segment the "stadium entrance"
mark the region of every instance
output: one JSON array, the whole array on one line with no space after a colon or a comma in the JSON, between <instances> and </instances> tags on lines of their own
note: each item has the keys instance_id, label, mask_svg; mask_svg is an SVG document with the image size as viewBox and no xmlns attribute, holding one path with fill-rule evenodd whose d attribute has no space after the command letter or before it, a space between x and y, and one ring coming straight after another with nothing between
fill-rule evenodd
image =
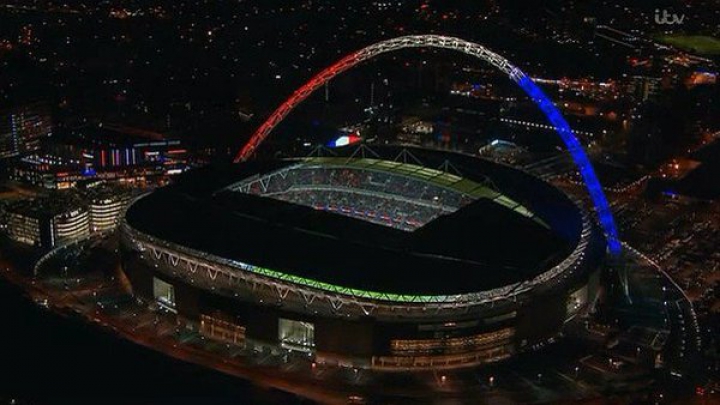
<instances>
[{"instance_id":1,"label":"stadium entrance","mask_svg":"<svg viewBox=\"0 0 720 405\"><path fill-rule=\"evenodd\" d=\"M309 322L298 321L282 318L279 319L278 336L282 348L307 352L313 352L315 348L314 333L314 324Z\"/></svg>"},{"instance_id":2,"label":"stadium entrance","mask_svg":"<svg viewBox=\"0 0 720 405\"><path fill-rule=\"evenodd\" d=\"M154 276L153 281L153 286L154 298L157 303L163 308L168 310L172 312L176 312L175 292L173 285L170 284Z\"/></svg>"}]
</instances>

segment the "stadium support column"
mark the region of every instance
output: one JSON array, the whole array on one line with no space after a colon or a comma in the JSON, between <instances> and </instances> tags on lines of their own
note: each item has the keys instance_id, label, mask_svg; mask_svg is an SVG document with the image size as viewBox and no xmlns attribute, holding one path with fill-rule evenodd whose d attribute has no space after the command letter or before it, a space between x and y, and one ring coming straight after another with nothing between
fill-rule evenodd
<instances>
[{"instance_id":1,"label":"stadium support column","mask_svg":"<svg viewBox=\"0 0 720 405\"><path fill-rule=\"evenodd\" d=\"M629 275L629 271L627 263L627 260L621 260L622 255L618 255L616 256L612 256L610 260L614 261L618 269L620 281L624 296L628 303L632 304L632 299L630 295L629 288L629 281L628 277Z\"/></svg>"},{"instance_id":2,"label":"stadium support column","mask_svg":"<svg viewBox=\"0 0 720 405\"><path fill-rule=\"evenodd\" d=\"M632 266L632 261L628 258L629 253L624 249L620 254L610 254L610 260L613 266L617 269L618 277L623 296L628 304L632 304L633 302L630 292L630 272L633 271Z\"/></svg>"},{"instance_id":3,"label":"stadium support column","mask_svg":"<svg viewBox=\"0 0 720 405\"><path fill-rule=\"evenodd\" d=\"M632 300L629 289L629 261L627 258L625 252L618 255L608 255L608 268L611 274L609 274L612 285L617 284L617 288L613 288L614 292L621 294L627 304L632 304ZM618 287L620 291L617 291Z\"/></svg>"}]
</instances>

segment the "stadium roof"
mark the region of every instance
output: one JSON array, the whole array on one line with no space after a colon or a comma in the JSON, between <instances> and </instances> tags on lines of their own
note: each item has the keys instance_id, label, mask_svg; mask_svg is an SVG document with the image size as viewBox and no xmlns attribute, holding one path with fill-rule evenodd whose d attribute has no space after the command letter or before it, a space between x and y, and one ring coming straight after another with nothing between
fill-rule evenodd
<instances>
[{"instance_id":1,"label":"stadium roof","mask_svg":"<svg viewBox=\"0 0 720 405\"><path fill-rule=\"evenodd\" d=\"M253 174L266 173L296 162L269 162L248 162L240 168L208 168L191 173L176 185L162 189L135 203L127 212L128 224L142 232L190 248L256 267L252 270L268 276L306 284L316 284L357 291L408 296L457 294L488 290L533 278L561 260L573 247L573 241L562 238L555 231L490 200L482 198L449 215L443 216L412 232L406 232L360 220L268 198L240 193L218 191ZM559 221L574 222L579 214L557 189L543 186L531 192L556 213L558 207L570 208ZM411 171L437 181L443 177L437 171ZM352 162L383 170L377 160L363 159ZM334 164L340 161L314 159L309 161L318 164ZM459 176L448 174L444 178L458 184ZM402 164L404 171L409 173L415 165ZM384 163L393 170L402 166Z\"/></svg>"}]
</instances>

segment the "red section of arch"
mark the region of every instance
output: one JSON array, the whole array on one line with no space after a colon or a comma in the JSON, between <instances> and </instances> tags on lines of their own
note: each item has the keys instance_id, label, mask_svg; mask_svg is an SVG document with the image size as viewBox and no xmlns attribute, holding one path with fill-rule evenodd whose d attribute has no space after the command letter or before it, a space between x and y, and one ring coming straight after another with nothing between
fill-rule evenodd
<instances>
[{"instance_id":1,"label":"red section of arch","mask_svg":"<svg viewBox=\"0 0 720 405\"><path fill-rule=\"evenodd\" d=\"M234 161L235 163L246 160L254 153L258 146L269 134L276 125L280 122L299 104L303 101L317 89L339 74L351 68L363 60L360 56L361 52L355 52L341 59L315 76L292 94L287 100L282 103L252 136L235 157Z\"/></svg>"}]
</instances>

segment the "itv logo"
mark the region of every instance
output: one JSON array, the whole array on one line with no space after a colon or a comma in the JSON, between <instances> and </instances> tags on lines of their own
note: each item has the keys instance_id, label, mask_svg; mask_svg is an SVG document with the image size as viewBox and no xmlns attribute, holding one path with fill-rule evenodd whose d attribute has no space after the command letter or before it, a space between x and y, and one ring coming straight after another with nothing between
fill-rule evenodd
<instances>
[{"instance_id":1,"label":"itv logo","mask_svg":"<svg viewBox=\"0 0 720 405\"><path fill-rule=\"evenodd\" d=\"M664 10L656 9L654 19L657 24L664 25L668 25L683 24L685 18L684 14L679 15L675 13L671 14L668 10Z\"/></svg>"}]
</instances>

